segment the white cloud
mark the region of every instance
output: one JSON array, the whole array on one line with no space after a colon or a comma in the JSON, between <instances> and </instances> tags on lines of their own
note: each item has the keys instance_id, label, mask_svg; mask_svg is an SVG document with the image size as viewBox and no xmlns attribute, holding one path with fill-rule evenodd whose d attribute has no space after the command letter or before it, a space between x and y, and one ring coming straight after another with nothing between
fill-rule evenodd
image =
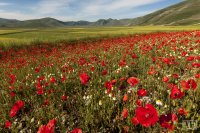
<instances>
[{"instance_id":1,"label":"white cloud","mask_svg":"<svg viewBox=\"0 0 200 133\"><path fill-rule=\"evenodd\" d=\"M0 14L1 18L12 19L17 19L21 20L30 19L34 18L34 16L31 16L27 14L24 14L18 11L16 12L11 12L3 10L0 10Z\"/></svg>"},{"instance_id":2,"label":"white cloud","mask_svg":"<svg viewBox=\"0 0 200 133\"><path fill-rule=\"evenodd\" d=\"M155 3L160 1L164 1L162 0L136 0L138 1L134 0L116 0L109 3L103 2L102 3L100 2L97 2L100 4L96 4L94 3L90 4L83 9L84 12L86 12L94 14L98 14L98 13L107 11L108 12L112 12L118 10L126 9L129 8L133 8L141 6L150 4ZM106 0L101 0L104 1Z\"/></svg>"},{"instance_id":3,"label":"white cloud","mask_svg":"<svg viewBox=\"0 0 200 133\"><path fill-rule=\"evenodd\" d=\"M66 18L68 16L79 18L78 17L84 18L82 17L85 16L94 16L99 15L106 12L108 14L116 11L123 10L129 8L134 8L139 6L146 5L158 2L163 0L160 0L117 0L87 0L84 4L82 0L83 5L77 11L73 11L73 14L66 14L68 12L73 9L70 6L71 2L72 3L76 5L79 5L81 1L79 0L40 0L33 8L32 6L32 10L33 14L48 15L50 15L58 13L61 11L65 11Z\"/></svg>"},{"instance_id":4,"label":"white cloud","mask_svg":"<svg viewBox=\"0 0 200 133\"><path fill-rule=\"evenodd\" d=\"M73 0L41 0L40 2L39 0L39 4L38 2L35 7L32 8L32 11L35 13L44 14L48 14L55 13L64 8L67 8L69 3L70 2Z\"/></svg>"},{"instance_id":5,"label":"white cloud","mask_svg":"<svg viewBox=\"0 0 200 133\"><path fill-rule=\"evenodd\" d=\"M106 0L96 0L94 1L89 3L82 8L78 13L73 16L77 18L80 17L80 19L89 18L95 18L91 20L95 20L99 18L97 17L100 16L105 18L107 18L103 16L106 16L110 18L114 18L113 14L114 15L118 14L117 17L118 18L132 18L147 14L155 10L146 10L133 12L127 12L129 9L129 11L140 6L143 6L151 4L162 1L164 0L127 0Z\"/></svg>"},{"instance_id":6,"label":"white cloud","mask_svg":"<svg viewBox=\"0 0 200 133\"><path fill-rule=\"evenodd\" d=\"M12 5L12 3L10 3L0 2L0 6L5 6Z\"/></svg>"},{"instance_id":7,"label":"white cloud","mask_svg":"<svg viewBox=\"0 0 200 133\"><path fill-rule=\"evenodd\" d=\"M3 10L0 9L0 18L12 19L25 20L33 19L37 19L45 17L49 17L48 16L35 14L29 15L31 14L25 14L21 12L18 11L14 12L10 12ZM77 19L72 16L63 16L56 15L52 16L49 16L55 18L59 20L68 21L75 20L73 21L77 21L80 19Z\"/></svg>"},{"instance_id":8,"label":"white cloud","mask_svg":"<svg viewBox=\"0 0 200 133\"><path fill-rule=\"evenodd\" d=\"M92 20L92 21L96 20L100 18L127 18L127 17L131 18L135 17L149 13L148 9L143 11L136 9L140 6L142 6L155 3L161 1L165 1L163 0L84 0L86 1L78 0L41 0L35 3L36 4L28 5L25 10L15 9L17 11L1 10L0 11L0 17L4 18L25 20L29 19L33 19L45 17L54 17L54 18L66 21L77 20ZM10 3L0 3L0 5L7 5ZM136 10L133 12L129 12L133 10ZM30 10L28 11L24 11L28 9Z\"/></svg>"},{"instance_id":9,"label":"white cloud","mask_svg":"<svg viewBox=\"0 0 200 133\"><path fill-rule=\"evenodd\" d=\"M111 6L106 8L109 10L115 10L119 9L132 7L132 8L136 7L150 4L161 1L162 0L136 0L138 1L132 0L125 0L121 1L123 0L119 0L114 2L110 5Z\"/></svg>"}]
</instances>

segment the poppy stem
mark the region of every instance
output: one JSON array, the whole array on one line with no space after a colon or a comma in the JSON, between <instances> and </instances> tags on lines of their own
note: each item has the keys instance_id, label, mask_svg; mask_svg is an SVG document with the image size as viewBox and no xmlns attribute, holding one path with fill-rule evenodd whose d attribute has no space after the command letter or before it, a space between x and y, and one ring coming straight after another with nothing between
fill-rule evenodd
<instances>
[{"instance_id":1,"label":"poppy stem","mask_svg":"<svg viewBox=\"0 0 200 133\"><path fill-rule=\"evenodd\" d=\"M169 94L169 110L171 113L171 99Z\"/></svg>"}]
</instances>

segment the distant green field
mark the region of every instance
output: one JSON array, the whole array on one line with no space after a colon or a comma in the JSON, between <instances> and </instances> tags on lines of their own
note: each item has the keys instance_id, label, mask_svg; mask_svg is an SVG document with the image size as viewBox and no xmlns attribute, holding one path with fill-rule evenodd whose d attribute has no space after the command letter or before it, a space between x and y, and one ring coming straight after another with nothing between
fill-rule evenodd
<instances>
[{"instance_id":1,"label":"distant green field","mask_svg":"<svg viewBox=\"0 0 200 133\"><path fill-rule=\"evenodd\" d=\"M46 42L49 43L54 43L71 41L90 38L105 37L105 36L109 37L129 34L146 33L152 32L171 31L195 30L200 30L200 26L144 26L138 27L140 26L136 27L75 27L62 28L34 29L0 29L0 46L6 47L10 46L35 44L40 43Z\"/></svg>"}]
</instances>

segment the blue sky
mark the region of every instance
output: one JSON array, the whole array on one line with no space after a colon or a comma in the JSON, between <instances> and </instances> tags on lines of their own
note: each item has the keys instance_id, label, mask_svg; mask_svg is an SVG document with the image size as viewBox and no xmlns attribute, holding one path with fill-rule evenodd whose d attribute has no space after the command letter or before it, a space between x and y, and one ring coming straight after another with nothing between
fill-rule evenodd
<instances>
[{"instance_id":1,"label":"blue sky","mask_svg":"<svg viewBox=\"0 0 200 133\"><path fill-rule=\"evenodd\" d=\"M40 18L47 17L52 17L60 20L67 21L72 21L82 20L95 21L101 18L105 19L110 18L118 19L125 18L133 18L144 15L163 8L174 4L183 0L0 0L0 18L16 19L23 20Z\"/></svg>"}]
</instances>

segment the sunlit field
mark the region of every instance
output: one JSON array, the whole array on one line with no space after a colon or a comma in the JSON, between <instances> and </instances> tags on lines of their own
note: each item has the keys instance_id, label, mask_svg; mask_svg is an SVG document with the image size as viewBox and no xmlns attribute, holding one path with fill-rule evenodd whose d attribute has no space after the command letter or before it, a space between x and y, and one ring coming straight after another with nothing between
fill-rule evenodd
<instances>
[{"instance_id":1,"label":"sunlit field","mask_svg":"<svg viewBox=\"0 0 200 133\"><path fill-rule=\"evenodd\" d=\"M143 133L180 132L200 132L200 107L200 42L200 27L194 26L181 27L149 26L147 27L119 27L75 28L39 29L10 29L0 30L0 39L2 48L0 48L0 132L33 133L93 133L132 133L139 132ZM189 128L187 121L192 122ZM38 42L40 45L30 45ZM71 41L75 41L75 43L68 43ZM29 47L22 47L29 44ZM76 41L81 39L85 41ZM16 48L19 44L20 48Z\"/></svg>"},{"instance_id":2,"label":"sunlit field","mask_svg":"<svg viewBox=\"0 0 200 133\"><path fill-rule=\"evenodd\" d=\"M36 29L0 29L0 46L7 47L26 45L34 44L49 43L56 43L73 41L82 40L86 40L91 39L95 40L98 38L104 38L120 36L130 34L147 33L152 32L171 31L196 30L200 29L200 26L139 26L137 27L82 27L54 28L48 28L40 29L42 28Z\"/></svg>"}]
</instances>

